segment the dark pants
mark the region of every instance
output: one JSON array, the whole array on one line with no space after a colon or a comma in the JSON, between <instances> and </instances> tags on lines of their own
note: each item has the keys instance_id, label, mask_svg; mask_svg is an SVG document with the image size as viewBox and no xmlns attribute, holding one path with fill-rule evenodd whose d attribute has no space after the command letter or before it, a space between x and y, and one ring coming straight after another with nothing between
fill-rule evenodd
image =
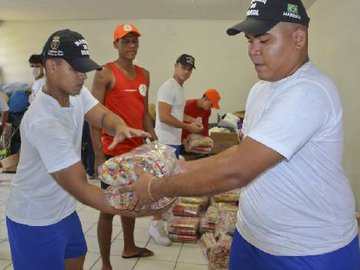
<instances>
[{"instance_id":1,"label":"dark pants","mask_svg":"<svg viewBox=\"0 0 360 270\"><path fill-rule=\"evenodd\" d=\"M9 123L13 124L12 125L12 129L11 134L13 134L12 137L10 147L10 154L15 154L19 152L21 145L20 126L20 124L25 112L17 113L10 112L9 117Z\"/></svg>"},{"instance_id":2,"label":"dark pants","mask_svg":"<svg viewBox=\"0 0 360 270\"><path fill-rule=\"evenodd\" d=\"M94 163L95 159L90 132L89 125L85 120L83 128L82 143L81 155L83 164L86 169L86 171L89 176L93 176L94 172Z\"/></svg>"}]
</instances>

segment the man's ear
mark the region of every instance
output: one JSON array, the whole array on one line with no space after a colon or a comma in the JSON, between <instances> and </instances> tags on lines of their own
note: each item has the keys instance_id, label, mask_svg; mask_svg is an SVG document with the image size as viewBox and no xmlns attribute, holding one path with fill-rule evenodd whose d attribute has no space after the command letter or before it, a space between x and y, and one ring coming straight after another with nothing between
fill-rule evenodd
<instances>
[{"instance_id":1,"label":"man's ear","mask_svg":"<svg viewBox=\"0 0 360 270\"><path fill-rule=\"evenodd\" d=\"M47 59L45 63L45 65L47 73L51 73L50 74L55 72L57 69L57 64L55 60L50 58L51 59Z\"/></svg>"},{"instance_id":2,"label":"man's ear","mask_svg":"<svg viewBox=\"0 0 360 270\"><path fill-rule=\"evenodd\" d=\"M118 49L118 40L114 41L113 42L113 47L116 49Z\"/></svg>"},{"instance_id":3,"label":"man's ear","mask_svg":"<svg viewBox=\"0 0 360 270\"><path fill-rule=\"evenodd\" d=\"M293 38L295 45L296 48L299 49L303 48L307 43L307 34L305 30L299 27L293 32Z\"/></svg>"}]
</instances>

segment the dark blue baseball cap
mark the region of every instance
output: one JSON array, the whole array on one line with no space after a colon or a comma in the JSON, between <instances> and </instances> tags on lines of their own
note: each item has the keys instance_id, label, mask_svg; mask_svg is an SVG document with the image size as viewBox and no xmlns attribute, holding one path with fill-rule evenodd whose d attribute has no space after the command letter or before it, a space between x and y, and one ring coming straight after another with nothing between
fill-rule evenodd
<instances>
[{"instance_id":1,"label":"dark blue baseball cap","mask_svg":"<svg viewBox=\"0 0 360 270\"><path fill-rule=\"evenodd\" d=\"M68 29L58 31L54 32L48 39L45 44L43 48L42 55L44 60L51 58L62 58L66 60L75 70L85 73L94 70L100 70L103 68L90 58L88 47L88 43L82 35L77 32L72 31Z\"/></svg>"},{"instance_id":2,"label":"dark blue baseball cap","mask_svg":"<svg viewBox=\"0 0 360 270\"><path fill-rule=\"evenodd\" d=\"M252 0L249 8L247 12L247 16L244 20L237 24L227 29L227 35L235 35L243 31L245 34L260 35L265 33L268 31L278 23L283 22L297 23L308 27L310 19L307 14L304 6L301 0Z\"/></svg>"}]
</instances>

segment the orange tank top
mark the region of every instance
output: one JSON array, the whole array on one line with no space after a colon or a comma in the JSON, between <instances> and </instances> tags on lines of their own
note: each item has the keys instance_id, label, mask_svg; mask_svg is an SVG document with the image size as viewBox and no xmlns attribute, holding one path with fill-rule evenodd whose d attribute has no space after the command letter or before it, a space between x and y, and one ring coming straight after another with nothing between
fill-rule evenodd
<instances>
[{"instance_id":1,"label":"orange tank top","mask_svg":"<svg viewBox=\"0 0 360 270\"><path fill-rule=\"evenodd\" d=\"M136 74L135 79L130 79L125 76L113 62L105 65L111 69L115 77L115 84L113 88L107 92L104 101L104 105L113 112L123 118L126 123L129 127L140 129L144 129L144 119L146 96L148 89L148 82L142 70L139 66L134 66ZM127 152L138 146L143 144L143 138L140 137L136 138L127 139L117 145L116 149L110 150L106 148L112 143L113 137L102 131L102 147L104 154L114 156L116 156Z\"/></svg>"}]
</instances>

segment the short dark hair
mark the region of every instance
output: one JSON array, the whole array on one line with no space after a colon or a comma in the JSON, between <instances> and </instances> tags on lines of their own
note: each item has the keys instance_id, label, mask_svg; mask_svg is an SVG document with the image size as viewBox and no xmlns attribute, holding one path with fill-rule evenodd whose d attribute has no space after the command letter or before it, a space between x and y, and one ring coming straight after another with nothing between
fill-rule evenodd
<instances>
[{"instance_id":1,"label":"short dark hair","mask_svg":"<svg viewBox=\"0 0 360 270\"><path fill-rule=\"evenodd\" d=\"M43 60L41 55L39 54L34 54L30 56L28 60L30 62L28 63L39 64L43 64Z\"/></svg>"}]
</instances>

